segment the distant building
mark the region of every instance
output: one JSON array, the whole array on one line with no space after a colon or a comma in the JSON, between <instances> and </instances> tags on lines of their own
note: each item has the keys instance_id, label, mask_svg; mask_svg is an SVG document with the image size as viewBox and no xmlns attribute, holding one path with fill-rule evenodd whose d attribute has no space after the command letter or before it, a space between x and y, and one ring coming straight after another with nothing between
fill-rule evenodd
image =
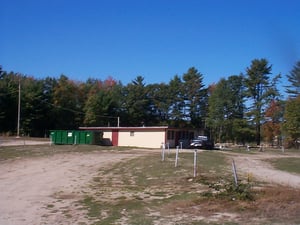
<instances>
[{"instance_id":1,"label":"distant building","mask_svg":"<svg viewBox=\"0 0 300 225\"><path fill-rule=\"evenodd\" d=\"M187 129L171 128L167 126L155 126L153 127L79 127L80 130L99 131L103 136L103 140L106 145L121 146L143 147L150 148L160 148L164 144L169 144L170 148L182 145L183 147L187 147L189 145L189 141L195 137L201 135L203 135L203 131L198 129Z\"/></svg>"}]
</instances>

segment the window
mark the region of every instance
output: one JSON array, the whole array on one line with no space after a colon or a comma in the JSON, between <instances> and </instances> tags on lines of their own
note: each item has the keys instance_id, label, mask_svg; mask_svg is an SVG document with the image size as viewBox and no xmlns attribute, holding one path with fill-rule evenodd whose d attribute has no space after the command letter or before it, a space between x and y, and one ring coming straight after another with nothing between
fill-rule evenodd
<instances>
[{"instance_id":1,"label":"window","mask_svg":"<svg viewBox=\"0 0 300 225\"><path fill-rule=\"evenodd\" d=\"M168 134L168 140L173 140L174 138L174 131L170 131L169 129Z\"/></svg>"}]
</instances>

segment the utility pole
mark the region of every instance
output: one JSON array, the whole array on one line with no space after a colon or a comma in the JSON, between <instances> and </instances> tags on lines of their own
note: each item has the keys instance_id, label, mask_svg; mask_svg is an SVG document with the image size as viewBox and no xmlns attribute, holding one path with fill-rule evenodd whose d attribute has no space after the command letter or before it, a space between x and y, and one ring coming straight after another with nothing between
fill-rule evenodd
<instances>
[{"instance_id":1,"label":"utility pole","mask_svg":"<svg viewBox=\"0 0 300 225\"><path fill-rule=\"evenodd\" d=\"M20 138L20 111L21 95L21 87L20 78L20 74L19 76L19 88L18 103L18 113L17 128L17 138Z\"/></svg>"}]
</instances>

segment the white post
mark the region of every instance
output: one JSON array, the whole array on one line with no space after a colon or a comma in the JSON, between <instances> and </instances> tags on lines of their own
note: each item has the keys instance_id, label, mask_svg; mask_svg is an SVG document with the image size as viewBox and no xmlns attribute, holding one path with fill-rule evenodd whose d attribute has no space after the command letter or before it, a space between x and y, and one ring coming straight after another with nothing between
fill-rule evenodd
<instances>
[{"instance_id":1,"label":"white post","mask_svg":"<svg viewBox=\"0 0 300 225\"><path fill-rule=\"evenodd\" d=\"M235 185L238 186L238 179L236 169L235 163L233 159L232 160L232 168L234 177Z\"/></svg>"},{"instance_id":2,"label":"white post","mask_svg":"<svg viewBox=\"0 0 300 225\"><path fill-rule=\"evenodd\" d=\"M77 142L77 136L75 135L74 143L76 146Z\"/></svg>"},{"instance_id":3,"label":"white post","mask_svg":"<svg viewBox=\"0 0 300 225\"><path fill-rule=\"evenodd\" d=\"M164 161L165 155L165 145L166 144L162 143L162 161Z\"/></svg>"},{"instance_id":4,"label":"white post","mask_svg":"<svg viewBox=\"0 0 300 225\"><path fill-rule=\"evenodd\" d=\"M198 176L197 175L197 149L195 149L194 152L194 177Z\"/></svg>"},{"instance_id":5,"label":"white post","mask_svg":"<svg viewBox=\"0 0 300 225\"><path fill-rule=\"evenodd\" d=\"M176 154L175 163L175 167L177 167L178 163L178 156L179 150L179 146L176 146Z\"/></svg>"},{"instance_id":6,"label":"white post","mask_svg":"<svg viewBox=\"0 0 300 225\"><path fill-rule=\"evenodd\" d=\"M183 143L183 142L180 142L180 148L182 151Z\"/></svg>"}]
</instances>

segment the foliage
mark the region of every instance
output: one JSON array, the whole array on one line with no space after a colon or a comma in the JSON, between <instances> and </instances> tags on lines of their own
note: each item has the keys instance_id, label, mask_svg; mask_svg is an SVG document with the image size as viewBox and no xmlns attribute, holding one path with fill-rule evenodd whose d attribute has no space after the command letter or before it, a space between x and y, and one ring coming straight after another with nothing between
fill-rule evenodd
<instances>
[{"instance_id":1,"label":"foliage","mask_svg":"<svg viewBox=\"0 0 300 225\"><path fill-rule=\"evenodd\" d=\"M218 182L209 184L209 186L212 191L212 193L204 193L204 196L214 196L218 198L226 198L226 199L235 201L236 200L250 200L250 201L254 200L254 193L252 188L252 184L248 182L246 183L239 182L237 186L234 182L231 181L221 180Z\"/></svg>"},{"instance_id":2,"label":"foliage","mask_svg":"<svg viewBox=\"0 0 300 225\"><path fill-rule=\"evenodd\" d=\"M85 115L84 120L84 126L117 126L118 109L120 108L120 91L119 86L116 81L111 78L109 78L103 82L99 80L90 81L90 85L89 90L87 94L87 99L85 102L84 111Z\"/></svg>"},{"instance_id":3,"label":"foliage","mask_svg":"<svg viewBox=\"0 0 300 225\"><path fill-rule=\"evenodd\" d=\"M183 80L182 87L182 94L184 106L183 115L184 119L190 122L189 127L202 127L204 119L206 114L207 96L207 91L204 87L203 80L203 75L197 71L197 69L193 67L190 67L187 72L183 74L182 79Z\"/></svg>"},{"instance_id":4,"label":"foliage","mask_svg":"<svg viewBox=\"0 0 300 225\"><path fill-rule=\"evenodd\" d=\"M12 132L10 133L16 132L17 122L18 97L18 87L19 81L21 78L19 74L12 73L8 73L4 71L1 71L0 80L0 110L1 108L0 115L0 121L1 127L0 125L1 132L3 132L7 133Z\"/></svg>"},{"instance_id":5,"label":"foliage","mask_svg":"<svg viewBox=\"0 0 300 225\"><path fill-rule=\"evenodd\" d=\"M169 88L170 94L172 97L172 99L170 99L170 118L172 121L171 125L179 128L181 123L182 125L183 121L184 101L182 96L183 94L182 86L183 86L182 82L179 76L177 75L176 75L170 80L169 84Z\"/></svg>"},{"instance_id":6,"label":"foliage","mask_svg":"<svg viewBox=\"0 0 300 225\"><path fill-rule=\"evenodd\" d=\"M246 76L245 80L246 92L247 97L251 100L251 105L248 112L248 116L252 121L255 127L256 135L256 141L257 145L260 145L261 137L261 123L263 119L263 113L266 106L270 101L279 95L279 94L276 88L276 84L281 75L276 76L271 80L270 76L272 69L272 65L269 65L269 62L265 59L254 59L251 64L251 66L246 69Z\"/></svg>"},{"instance_id":7,"label":"foliage","mask_svg":"<svg viewBox=\"0 0 300 225\"><path fill-rule=\"evenodd\" d=\"M210 128L213 134L214 138L217 142L223 142L227 140L237 142L242 141L243 131L239 125L237 121L244 119L243 118L244 107L245 109L244 103L243 76L242 75L238 76L231 76L227 79L221 79L211 90L209 98L207 124Z\"/></svg>"},{"instance_id":8,"label":"foliage","mask_svg":"<svg viewBox=\"0 0 300 225\"><path fill-rule=\"evenodd\" d=\"M137 76L135 80L134 80L124 88L124 101L123 110L126 112L127 116L125 123L131 126L140 126L149 125L151 120L150 119L151 112L150 105L150 100L148 96L147 95L146 89L144 81L144 77L140 76Z\"/></svg>"},{"instance_id":9,"label":"foliage","mask_svg":"<svg viewBox=\"0 0 300 225\"><path fill-rule=\"evenodd\" d=\"M290 85L288 86L286 86L286 91L289 95L289 96L294 98L295 97L299 96L300 92L300 61L298 61L293 68L290 73L290 74L287 75L288 80L290 83Z\"/></svg>"},{"instance_id":10,"label":"foliage","mask_svg":"<svg viewBox=\"0 0 300 225\"><path fill-rule=\"evenodd\" d=\"M131 83L124 85L110 77L103 80L99 78L90 78L85 82L80 82L70 79L64 73L57 78L51 77L39 79L12 72L7 72L0 68L0 133L11 135L16 134L18 103L18 92L19 80L21 87L21 118L20 123L21 135L38 136L47 136L52 129L76 129L80 126L117 126L119 120L121 126L153 126L166 125L177 128L199 128L218 141L228 141L242 143L253 141L255 131L257 139L258 129L264 120L265 110L269 107L269 103L278 95L275 85L280 76L270 79L271 67L265 59L259 60L255 59L247 70L247 76L236 75L223 78L217 83L206 88L203 82L204 75L193 66L180 76L176 74L168 83L146 84L143 76L139 75ZM278 125L263 130L267 140L278 133L278 126L283 121L278 121ZM286 130L290 137L294 136L289 126ZM244 106L252 105L249 109ZM246 101L245 94L247 94L248 101ZM297 73L295 69L292 74Z\"/></svg>"},{"instance_id":11,"label":"foliage","mask_svg":"<svg viewBox=\"0 0 300 225\"><path fill-rule=\"evenodd\" d=\"M283 102L274 100L272 100L265 112L265 117L266 119L262 127L265 140L273 145L278 145L280 144L281 134L281 123L283 120L283 113L284 107Z\"/></svg>"},{"instance_id":12,"label":"foliage","mask_svg":"<svg viewBox=\"0 0 300 225\"><path fill-rule=\"evenodd\" d=\"M287 140L289 140L292 142L290 143L296 144L300 137L300 96L296 97L298 98L293 99L289 99L286 103L286 105L284 115L284 122L283 127Z\"/></svg>"}]
</instances>

